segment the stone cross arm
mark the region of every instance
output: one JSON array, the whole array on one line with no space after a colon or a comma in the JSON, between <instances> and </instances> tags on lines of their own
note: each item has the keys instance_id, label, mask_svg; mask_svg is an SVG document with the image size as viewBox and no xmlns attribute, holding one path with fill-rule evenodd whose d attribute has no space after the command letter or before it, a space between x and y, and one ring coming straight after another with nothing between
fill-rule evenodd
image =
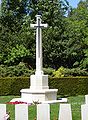
<instances>
[{"instance_id":1,"label":"stone cross arm","mask_svg":"<svg viewBox=\"0 0 88 120\"><path fill-rule=\"evenodd\" d=\"M30 27L34 29L39 28L47 28L48 26L48 24L39 24L41 25L34 24L30 24Z\"/></svg>"}]
</instances>

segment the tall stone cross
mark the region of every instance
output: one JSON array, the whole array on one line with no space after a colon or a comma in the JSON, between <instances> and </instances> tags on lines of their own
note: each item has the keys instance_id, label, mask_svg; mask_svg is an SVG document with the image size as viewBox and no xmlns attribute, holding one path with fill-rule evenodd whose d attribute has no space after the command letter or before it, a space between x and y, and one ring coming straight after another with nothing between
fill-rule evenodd
<instances>
[{"instance_id":1,"label":"tall stone cross","mask_svg":"<svg viewBox=\"0 0 88 120\"><path fill-rule=\"evenodd\" d=\"M35 74L38 75L39 75L43 74L42 65L43 64L42 61L42 28L47 28L48 26L48 24L42 24L41 21L41 15L36 15L36 24L30 24L30 27L36 29L36 70Z\"/></svg>"}]
</instances>

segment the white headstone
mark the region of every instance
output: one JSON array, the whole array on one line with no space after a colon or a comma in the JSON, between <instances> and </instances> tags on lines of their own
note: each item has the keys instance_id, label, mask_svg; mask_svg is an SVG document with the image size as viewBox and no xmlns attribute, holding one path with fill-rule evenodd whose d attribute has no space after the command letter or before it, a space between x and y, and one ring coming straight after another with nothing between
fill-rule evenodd
<instances>
[{"instance_id":1,"label":"white headstone","mask_svg":"<svg viewBox=\"0 0 88 120\"><path fill-rule=\"evenodd\" d=\"M88 95L85 95L85 104L88 104Z\"/></svg>"},{"instance_id":2,"label":"white headstone","mask_svg":"<svg viewBox=\"0 0 88 120\"><path fill-rule=\"evenodd\" d=\"M0 104L0 120L5 120L6 112L6 104Z\"/></svg>"},{"instance_id":3,"label":"white headstone","mask_svg":"<svg viewBox=\"0 0 88 120\"><path fill-rule=\"evenodd\" d=\"M72 120L71 105L69 104L60 104L59 119L57 120Z\"/></svg>"},{"instance_id":4,"label":"white headstone","mask_svg":"<svg viewBox=\"0 0 88 120\"><path fill-rule=\"evenodd\" d=\"M37 120L50 120L50 105L48 104L38 104L37 107Z\"/></svg>"},{"instance_id":5,"label":"white headstone","mask_svg":"<svg viewBox=\"0 0 88 120\"><path fill-rule=\"evenodd\" d=\"M15 120L28 120L28 105L26 104L19 104L15 105Z\"/></svg>"},{"instance_id":6,"label":"white headstone","mask_svg":"<svg viewBox=\"0 0 88 120\"><path fill-rule=\"evenodd\" d=\"M81 120L88 120L88 104L84 104L86 105L81 105Z\"/></svg>"}]
</instances>

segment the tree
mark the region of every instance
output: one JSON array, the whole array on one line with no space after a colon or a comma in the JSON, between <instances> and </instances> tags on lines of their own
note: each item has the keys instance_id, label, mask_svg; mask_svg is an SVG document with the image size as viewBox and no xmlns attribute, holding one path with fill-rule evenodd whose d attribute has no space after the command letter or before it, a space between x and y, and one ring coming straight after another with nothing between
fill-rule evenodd
<instances>
[{"instance_id":1,"label":"tree","mask_svg":"<svg viewBox=\"0 0 88 120\"><path fill-rule=\"evenodd\" d=\"M49 27L47 28L49 29L43 30L43 45L44 61L44 66L45 66L49 67L48 66L52 67L57 68L62 65L63 65L64 61L63 57L64 53L65 46L64 45L64 41L63 34L65 30L65 20L64 22L65 16L64 17L65 13L64 8L62 8L62 2L57 0L50 0L42 1L44 0L40 0L38 1L31 1L30 5L29 3L29 8L31 11L30 15L31 17L31 21L35 22L35 15L38 14L42 14L42 18L44 23L48 23Z\"/></svg>"},{"instance_id":2,"label":"tree","mask_svg":"<svg viewBox=\"0 0 88 120\"><path fill-rule=\"evenodd\" d=\"M0 47L0 54L3 54L3 59L2 57L1 63L5 64L4 63L6 57L7 59L7 57L13 48L16 47L17 43L19 45L23 43L20 33L20 32L22 28L23 21L23 17L25 14L24 9L25 11L25 6L24 1L19 0L13 1L15 0L6 0L8 1L3 0L2 3L1 11L2 13L0 17L0 44L1 42Z\"/></svg>"},{"instance_id":3,"label":"tree","mask_svg":"<svg viewBox=\"0 0 88 120\"><path fill-rule=\"evenodd\" d=\"M78 7L74 9L73 10L70 14L68 18L67 16L67 27L66 31L67 30L65 34L66 36L67 42L68 40L67 45L67 49L66 51L68 55L67 60L68 67L76 67L80 66L78 67L82 66L82 62L84 61L85 55L87 58L86 54L87 53L83 51L87 50L87 44L84 43L88 40L87 37L88 39L88 18L87 16L88 12L87 7L88 1L81 1L78 5Z\"/></svg>"},{"instance_id":4,"label":"tree","mask_svg":"<svg viewBox=\"0 0 88 120\"><path fill-rule=\"evenodd\" d=\"M28 3L27 1L22 0L20 1L16 0L15 4L13 0L10 0L9 4L6 4L5 0L3 3L2 12L3 14L0 21L1 25L1 29L3 28L3 32L1 31L1 38L0 42L1 41L3 48L9 48L2 51L1 49L1 54L2 52L4 53L4 57L7 58L8 54L9 56L11 51L18 43L19 46L23 44L24 47L25 45L25 48L30 50L30 54L31 52L33 57L33 61L35 60L35 52L34 54L35 48L35 39L33 31L30 28L30 23L33 23L35 20L35 15L38 14L42 14L42 18L44 23L48 23L49 26L47 30L43 30L43 40L44 66L48 66L52 67L57 68L62 65L65 65L65 61L66 61L65 57L66 53L65 54L66 45L67 41L64 38L64 32L66 31L65 22L66 24L65 17L65 13L68 7L68 4L66 9L66 5L67 3L62 4L64 3L62 1L54 0L45 0L47 1L40 0L36 1L32 0ZM6 21L3 23L4 19ZM25 11L26 9L26 12L22 12ZM4 33L4 38L3 36ZM4 40L4 44L3 42ZM33 62L31 63L33 64ZM8 5L10 6L7 6ZM3 12L4 11L6 12Z\"/></svg>"},{"instance_id":5,"label":"tree","mask_svg":"<svg viewBox=\"0 0 88 120\"><path fill-rule=\"evenodd\" d=\"M32 57L32 56L29 50L28 50L22 45L18 46L20 45L15 45L17 46L12 48L12 49L8 55L5 61L6 64L7 62L7 65L13 65L18 63L18 64L26 59L26 57L30 57L28 58Z\"/></svg>"}]
</instances>

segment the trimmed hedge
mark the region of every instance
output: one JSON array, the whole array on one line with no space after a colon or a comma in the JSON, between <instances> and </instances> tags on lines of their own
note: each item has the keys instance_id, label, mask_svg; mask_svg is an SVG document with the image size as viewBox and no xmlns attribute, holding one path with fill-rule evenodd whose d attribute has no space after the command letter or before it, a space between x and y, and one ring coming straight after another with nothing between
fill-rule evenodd
<instances>
[{"instance_id":1,"label":"trimmed hedge","mask_svg":"<svg viewBox=\"0 0 88 120\"><path fill-rule=\"evenodd\" d=\"M29 88L29 82L30 84L29 79L28 77L8 77L6 78L0 78L0 95L20 95L20 90L24 88Z\"/></svg>"},{"instance_id":2,"label":"trimmed hedge","mask_svg":"<svg viewBox=\"0 0 88 120\"><path fill-rule=\"evenodd\" d=\"M55 78L50 78L49 76L49 87L53 89L58 89L58 95L67 96L79 95L83 95L88 94L88 77L71 77ZM24 88L29 88L30 84L29 77L11 77L9 78L0 78L0 95L20 95L20 90Z\"/></svg>"},{"instance_id":3,"label":"trimmed hedge","mask_svg":"<svg viewBox=\"0 0 88 120\"><path fill-rule=\"evenodd\" d=\"M58 89L58 95L67 96L79 95L83 95L88 94L88 77L65 77L61 78L50 78L49 82L50 88L54 88Z\"/></svg>"}]
</instances>

